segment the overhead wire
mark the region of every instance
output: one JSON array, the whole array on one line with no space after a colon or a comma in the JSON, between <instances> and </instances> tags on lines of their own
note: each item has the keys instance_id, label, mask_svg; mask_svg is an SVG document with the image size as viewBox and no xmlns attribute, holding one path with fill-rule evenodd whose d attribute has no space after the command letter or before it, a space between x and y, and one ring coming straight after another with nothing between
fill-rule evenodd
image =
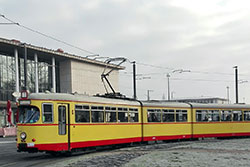
<instances>
[{"instance_id":1,"label":"overhead wire","mask_svg":"<svg viewBox=\"0 0 250 167\"><path fill-rule=\"evenodd\" d=\"M233 82L235 81L229 80L217 80L203 79L190 79L176 78L171 78L171 80L179 80L192 81L199 81L212 82Z\"/></svg>"},{"instance_id":2,"label":"overhead wire","mask_svg":"<svg viewBox=\"0 0 250 167\"><path fill-rule=\"evenodd\" d=\"M156 65L148 64L144 63L136 62L136 64L150 67L157 68L170 70L174 70L174 68L166 67Z\"/></svg>"},{"instance_id":3,"label":"overhead wire","mask_svg":"<svg viewBox=\"0 0 250 167\"><path fill-rule=\"evenodd\" d=\"M202 71L198 71L188 70L188 73L206 74L209 75L228 75L233 76L235 75L234 73L230 73L214 72ZM136 64L145 66L154 68L158 68L163 69L171 70L173 71L169 72L168 73L174 73L174 71L178 71L174 68L173 68L155 65L143 63L136 63ZM167 74L167 72L160 72L161 73L140 73L141 77L143 75L163 75ZM244 74L237 74L240 76L248 76L250 75ZM184 70L183 70L184 72L186 71ZM129 75L128 72L127 75ZM132 73L131 74L132 76Z\"/></svg>"},{"instance_id":4,"label":"overhead wire","mask_svg":"<svg viewBox=\"0 0 250 167\"><path fill-rule=\"evenodd\" d=\"M100 55L95 53L71 44L62 40L58 39L54 37L41 32L28 27L23 25L8 18L5 15L1 14L0 13L0 17L2 17L6 20L10 22L11 23L0 23L0 25L16 25L30 31L51 39L64 44L71 47L92 55L88 55L87 57L93 56L95 57ZM172 70L172 71L176 69L175 68L167 67L156 65L146 63L136 62L137 65L147 66L148 67L161 69ZM190 73L196 73L212 75L235 75L232 73L228 73L214 72L198 71L194 71L190 70ZM201 81L224 82L233 82L231 81L215 80L197 79L184 79L172 78L172 80L186 80ZM139 76L145 76L156 75L160 75L167 74L166 72L164 73L141 73L136 75ZM132 72L131 74L126 73L122 75L132 75ZM241 76L246 76L248 75L240 74L238 75Z\"/></svg>"},{"instance_id":5,"label":"overhead wire","mask_svg":"<svg viewBox=\"0 0 250 167\"><path fill-rule=\"evenodd\" d=\"M90 54L92 55L88 55L88 57L93 56L98 56L100 55L93 52L89 51L85 49L79 48L81 47L76 46L64 41L54 37L50 35L48 35L39 31L33 29L23 25L8 18L5 15L1 14L0 15L0 16L4 18L6 20L10 22L10 24L13 24L23 28L30 31L38 34L43 36L47 38L49 38L56 41L60 43L62 43L73 48L80 50L86 53Z\"/></svg>"}]
</instances>

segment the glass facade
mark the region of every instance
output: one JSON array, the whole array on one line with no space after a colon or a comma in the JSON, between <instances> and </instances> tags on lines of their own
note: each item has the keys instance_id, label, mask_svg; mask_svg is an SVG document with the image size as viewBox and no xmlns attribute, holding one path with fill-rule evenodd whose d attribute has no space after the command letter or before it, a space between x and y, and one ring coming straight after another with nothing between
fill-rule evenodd
<instances>
[{"instance_id":1,"label":"glass facade","mask_svg":"<svg viewBox=\"0 0 250 167\"><path fill-rule=\"evenodd\" d=\"M11 100L14 101L14 96L13 98L12 94L15 90L15 85L16 81L15 76L16 76L15 71L15 59L14 57L8 56L0 55L0 100L3 101Z\"/></svg>"},{"instance_id":2,"label":"glass facade","mask_svg":"<svg viewBox=\"0 0 250 167\"><path fill-rule=\"evenodd\" d=\"M14 93L16 89L16 75L15 62L15 58L14 56L4 55L0 54L0 101L5 101L10 100L15 101L15 99L12 95L13 91ZM38 74L39 92L43 92L47 90L51 91L52 85L52 71L51 60L49 61L43 61L38 59ZM28 58L27 63L27 89L31 92L35 92L35 61ZM20 89L24 87L25 86L24 69L24 59L20 56L18 61L19 67L19 81ZM56 67L56 76L59 74L57 66ZM56 82L57 84L57 91L58 89L58 82ZM57 77L56 81L60 80Z\"/></svg>"}]
</instances>

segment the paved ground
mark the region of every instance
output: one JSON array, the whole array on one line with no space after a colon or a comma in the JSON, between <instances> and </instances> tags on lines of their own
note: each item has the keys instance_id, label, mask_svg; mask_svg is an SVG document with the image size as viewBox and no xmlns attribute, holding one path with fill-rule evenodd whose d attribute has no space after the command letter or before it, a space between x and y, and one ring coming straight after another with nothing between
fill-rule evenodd
<instances>
[{"instance_id":1,"label":"paved ground","mask_svg":"<svg viewBox=\"0 0 250 167\"><path fill-rule=\"evenodd\" d=\"M119 149L99 151L95 152L74 154L70 157L65 157L61 156L55 157L42 153L29 154L27 153L17 153L16 150L15 138L0 138L0 167L25 167L30 166L39 167L43 166L52 167L100 167L98 166L107 167L116 167L120 166L125 167L150 167L181 166L187 167L192 166L208 167L212 166L221 167L235 166L239 167L244 166L249 166L250 162L250 138L241 139L219 140L211 139L199 141L166 143L133 147L128 147Z\"/></svg>"},{"instance_id":2,"label":"paved ground","mask_svg":"<svg viewBox=\"0 0 250 167\"><path fill-rule=\"evenodd\" d=\"M57 167L61 166L68 167L114 167L118 166L129 167L151 167L180 166L185 167L194 166L207 167L214 166L218 167L239 166L249 166L250 162L250 139L249 138L245 139L217 140L209 140L190 142L164 143L165 144L150 145L135 147L124 148L110 151L92 153L76 157L69 160L58 163L49 167Z\"/></svg>"},{"instance_id":3,"label":"paved ground","mask_svg":"<svg viewBox=\"0 0 250 167\"><path fill-rule=\"evenodd\" d=\"M36 153L32 154L28 153L18 153L17 151L15 137L8 137L4 138L0 137L0 167L43 167L47 165L56 163L66 159L70 157L54 157L50 155L43 153Z\"/></svg>"}]
</instances>

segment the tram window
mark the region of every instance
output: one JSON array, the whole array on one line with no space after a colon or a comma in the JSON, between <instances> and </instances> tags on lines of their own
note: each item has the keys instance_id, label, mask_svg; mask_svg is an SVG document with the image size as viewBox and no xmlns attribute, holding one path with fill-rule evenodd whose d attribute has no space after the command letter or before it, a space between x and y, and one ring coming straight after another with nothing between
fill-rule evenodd
<instances>
[{"instance_id":1,"label":"tram window","mask_svg":"<svg viewBox=\"0 0 250 167\"><path fill-rule=\"evenodd\" d=\"M163 109L162 112L163 110L162 117L163 122L175 122L175 114L174 110L169 110Z\"/></svg>"},{"instance_id":2,"label":"tram window","mask_svg":"<svg viewBox=\"0 0 250 167\"><path fill-rule=\"evenodd\" d=\"M207 119L205 118L206 116L206 110L196 110L196 120L197 122L201 122Z\"/></svg>"},{"instance_id":3,"label":"tram window","mask_svg":"<svg viewBox=\"0 0 250 167\"><path fill-rule=\"evenodd\" d=\"M211 110L207 110L206 116L206 120L205 121L211 122L212 120L213 115L213 111Z\"/></svg>"},{"instance_id":4,"label":"tram window","mask_svg":"<svg viewBox=\"0 0 250 167\"><path fill-rule=\"evenodd\" d=\"M117 116L116 107L105 107L105 118L106 122L117 122Z\"/></svg>"},{"instance_id":5,"label":"tram window","mask_svg":"<svg viewBox=\"0 0 250 167\"><path fill-rule=\"evenodd\" d=\"M101 106L92 106L91 109L91 116L92 122L104 122L104 108Z\"/></svg>"},{"instance_id":6,"label":"tram window","mask_svg":"<svg viewBox=\"0 0 250 167\"><path fill-rule=\"evenodd\" d=\"M209 112L206 110L196 110L196 121L199 122L205 122L213 120L211 118L211 112Z\"/></svg>"},{"instance_id":7,"label":"tram window","mask_svg":"<svg viewBox=\"0 0 250 167\"><path fill-rule=\"evenodd\" d=\"M196 110L196 120L197 122L201 122L202 120L202 111L200 110Z\"/></svg>"},{"instance_id":8,"label":"tram window","mask_svg":"<svg viewBox=\"0 0 250 167\"><path fill-rule=\"evenodd\" d=\"M45 123L49 123L53 122L53 105L51 104L43 104L43 108L42 106L43 112L43 118L42 116L43 119L44 124Z\"/></svg>"},{"instance_id":9,"label":"tram window","mask_svg":"<svg viewBox=\"0 0 250 167\"><path fill-rule=\"evenodd\" d=\"M78 123L83 122L90 122L90 115L89 106L87 105L75 105L75 122L80 122Z\"/></svg>"},{"instance_id":10,"label":"tram window","mask_svg":"<svg viewBox=\"0 0 250 167\"><path fill-rule=\"evenodd\" d=\"M234 121L242 121L242 111L232 111L233 122Z\"/></svg>"},{"instance_id":11,"label":"tram window","mask_svg":"<svg viewBox=\"0 0 250 167\"><path fill-rule=\"evenodd\" d=\"M250 111L244 111L244 121L250 121Z\"/></svg>"},{"instance_id":12,"label":"tram window","mask_svg":"<svg viewBox=\"0 0 250 167\"><path fill-rule=\"evenodd\" d=\"M213 122L220 121L219 112L218 110L211 110L212 116L211 117Z\"/></svg>"},{"instance_id":13,"label":"tram window","mask_svg":"<svg viewBox=\"0 0 250 167\"><path fill-rule=\"evenodd\" d=\"M161 122L161 110L159 109L150 109L146 110L148 111L148 122Z\"/></svg>"},{"instance_id":14,"label":"tram window","mask_svg":"<svg viewBox=\"0 0 250 167\"><path fill-rule=\"evenodd\" d=\"M221 121L231 121L232 120L231 111L229 110L222 110L221 113Z\"/></svg>"},{"instance_id":15,"label":"tram window","mask_svg":"<svg viewBox=\"0 0 250 167\"><path fill-rule=\"evenodd\" d=\"M138 122L138 109L134 108L129 108L129 122Z\"/></svg>"},{"instance_id":16,"label":"tram window","mask_svg":"<svg viewBox=\"0 0 250 167\"><path fill-rule=\"evenodd\" d=\"M176 110L176 122L186 122L187 120L187 110Z\"/></svg>"},{"instance_id":17,"label":"tram window","mask_svg":"<svg viewBox=\"0 0 250 167\"><path fill-rule=\"evenodd\" d=\"M75 105L75 109L82 109L82 105Z\"/></svg>"},{"instance_id":18,"label":"tram window","mask_svg":"<svg viewBox=\"0 0 250 167\"><path fill-rule=\"evenodd\" d=\"M19 118L18 122L21 123L33 123L37 122L40 118L40 113L38 108L33 106L20 106L19 109Z\"/></svg>"},{"instance_id":19,"label":"tram window","mask_svg":"<svg viewBox=\"0 0 250 167\"><path fill-rule=\"evenodd\" d=\"M118 122L128 122L128 109L126 108L118 108Z\"/></svg>"}]
</instances>

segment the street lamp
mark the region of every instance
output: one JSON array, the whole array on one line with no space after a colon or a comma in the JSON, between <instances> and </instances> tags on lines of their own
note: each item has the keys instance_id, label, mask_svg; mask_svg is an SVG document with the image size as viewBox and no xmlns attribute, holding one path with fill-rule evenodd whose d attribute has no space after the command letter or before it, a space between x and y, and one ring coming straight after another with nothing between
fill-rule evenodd
<instances>
[{"instance_id":1,"label":"street lamp","mask_svg":"<svg viewBox=\"0 0 250 167\"><path fill-rule=\"evenodd\" d=\"M238 67L236 66L232 67L235 68L235 94L236 92L235 96L236 100L236 105L238 102Z\"/></svg>"},{"instance_id":2,"label":"street lamp","mask_svg":"<svg viewBox=\"0 0 250 167\"><path fill-rule=\"evenodd\" d=\"M167 77L168 87L168 93L167 91L168 95L168 102L170 99L170 80L169 82L170 74L168 72L166 76Z\"/></svg>"},{"instance_id":3,"label":"street lamp","mask_svg":"<svg viewBox=\"0 0 250 167\"><path fill-rule=\"evenodd\" d=\"M168 72L166 76L167 77L168 87L168 93L167 91L168 95L168 101L171 100L170 93L170 75ZM178 70L173 70L172 73L178 73L191 72L191 70L177 69Z\"/></svg>"},{"instance_id":4,"label":"street lamp","mask_svg":"<svg viewBox=\"0 0 250 167\"><path fill-rule=\"evenodd\" d=\"M132 62L133 66L133 98L136 99L137 99L136 90L136 62L134 61Z\"/></svg>"},{"instance_id":5,"label":"street lamp","mask_svg":"<svg viewBox=\"0 0 250 167\"><path fill-rule=\"evenodd\" d=\"M153 92L153 90L147 90L147 101L151 100L150 99L150 92Z\"/></svg>"},{"instance_id":6,"label":"street lamp","mask_svg":"<svg viewBox=\"0 0 250 167\"><path fill-rule=\"evenodd\" d=\"M176 70L171 71L174 73L178 72L179 73L187 72L191 72L191 70L178 69Z\"/></svg>"},{"instance_id":7,"label":"street lamp","mask_svg":"<svg viewBox=\"0 0 250 167\"><path fill-rule=\"evenodd\" d=\"M238 84L244 84L249 82L246 80L241 80L243 79L239 80L238 79ZM245 103L245 98L243 96L243 103Z\"/></svg>"},{"instance_id":8,"label":"street lamp","mask_svg":"<svg viewBox=\"0 0 250 167\"><path fill-rule=\"evenodd\" d=\"M172 91L171 94L171 98L173 101L174 97L174 94L177 92Z\"/></svg>"},{"instance_id":9,"label":"street lamp","mask_svg":"<svg viewBox=\"0 0 250 167\"><path fill-rule=\"evenodd\" d=\"M227 91L227 97L228 105L230 103L229 98L229 86L226 87Z\"/></svg>"},{"instance_id":10,"label":"street lamp","mask_svg":"<svg viewBox=\"0 0 250 167\"><path fill-rule=\"evenodd\" d=\"M245 80L239 80L239 82L238 80L239 84L247 83L249 81Z\"/></svg>"}]
</instances>

